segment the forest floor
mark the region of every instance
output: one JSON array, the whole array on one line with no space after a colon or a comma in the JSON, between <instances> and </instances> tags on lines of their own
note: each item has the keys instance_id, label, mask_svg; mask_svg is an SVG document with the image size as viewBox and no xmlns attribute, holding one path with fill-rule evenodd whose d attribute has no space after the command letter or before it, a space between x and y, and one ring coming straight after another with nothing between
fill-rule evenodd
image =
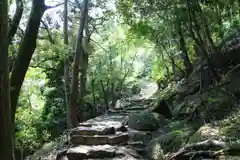
<instances>
[{"instance_id":1,"label":"forest floor","mask_svg":"<svg viewBox=\"0 0 240 160\"><path fill-rule=\"evenodd\" d=\"M139 85L141 89L141 93L130 98L120 100L121 105L105 114L82 123L62 137L51 143L46 145L28 159L35 160L39 159L44 160L79 160L83 159L94 160L132 160L136 159L169 160L186 160L190 159L197 160L205 159L212 160L216 159L227 160L240 159L240 138L239 134L240 116L238 97L240 86L237 74L232 74L230 79L222 82L217 86L207 89L200 94L197 89L199 85L198 74L195 73L180 82L170 83L164 90L158 91L155 83L144 79L139 81ZM170 109L172 114L172 118L166 118L163 112L159 113L157 107L164 111L166 107ZM200 113L195 112L197 107Z\"/></svg>"}]
</instances>

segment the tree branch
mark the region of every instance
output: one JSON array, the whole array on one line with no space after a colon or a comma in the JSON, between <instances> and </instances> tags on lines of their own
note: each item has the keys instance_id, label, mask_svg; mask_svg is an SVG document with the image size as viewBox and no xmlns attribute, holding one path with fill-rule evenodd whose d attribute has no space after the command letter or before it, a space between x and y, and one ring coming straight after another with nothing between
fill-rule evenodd
<instances>
[{"instance_id":1,"label":"tree branch","mask_svg":"<svg viewBox=\"0 0 240 160\"><path fill-rule=\"evenodd\" d=\"M53 6L45 6L45 10L56 8L64 4L65 3L61 3L57 4Z\"/></svg>"},{"instance_id":2,"label":"tree branch","mask_svg":"<svg viewBox=\"0 0 240 160\"><path fill-rule=\"evenodd\" d=\"M49 41L51 42L49 43L55 44L55 43L50 33L50 31L46 23L42 20L41 21L41 22L44 27L44 28L47 32Z\"/></svg>"}]
</instances>

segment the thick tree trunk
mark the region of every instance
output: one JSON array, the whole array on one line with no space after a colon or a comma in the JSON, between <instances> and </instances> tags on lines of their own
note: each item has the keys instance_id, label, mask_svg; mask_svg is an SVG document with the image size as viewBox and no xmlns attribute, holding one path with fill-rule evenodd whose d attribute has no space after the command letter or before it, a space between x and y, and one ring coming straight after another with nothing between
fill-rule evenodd
<instances>
[{"instance_id":1,"label":"thick tree trunk","mask_svg":"<svg viewBox=\"0 0 240 160\"><path fill-rule=\"evenodd\" d=\"M78 123L77 116L77 105L79 92L78 90L78 86L79 82L78 81L80 61L81 56L85 53L84 52L82 44L83 37L83 33L85 26L85 20L88 15L88 0L84 0L83 4L84 3L81 14L80 24L78 32L77 42L76 44L74 60L73 65L72 79L71 86L70 98L69 102L68 111L68 124L70 128L76 127ZM83 107L82 105L81 107Z\"/></svg>"},{"instance_id":2,"label":"thick tree trunk","mask_svg":"<svg viewBox=\"0 0 240 160\"><path fill-rule=\"evenodd\" d=\"M83 53L80 58L80 88L79 103L80 107L84 107L84 98L86 93L86 89L87 73L89 57L88 48L90 41L90 35L91 37L89 30L89 20L88 15L86 15L85 22L85 37L82 41L83 51ZM87 10L89 10L88 7L87 5ZM80 117L79 119L81 119Z\"/></svg>"},{"instance_id":3,"label":"thick tree trunk","mask_svg":"<svg viewBox=\"0 0 240 160\"><path fill-rule=\"evenodd\" d=\"M88 53L83 51L83 52L80 59L80 85L79 100L79 105L80 107L84 107L84 99L86 92L86 86L87 76L88 60ZM81 117L77 118L81 121L82 120Z\"/></svg>"},{"instance_id":4,"label":"thick tree trunk","mask_svg":"<svg viewBox=\"0 0 240 160\"><path fill-rule=\"evenodd\" d=\"M22 0L15 0L16 4L16 10L12 21L8 32L8 41L9 45L11 43L13 38L16 33L19 26L20 21L22 17L23 11L23 4Z\"/></svg>"},{"instance_id":5,"label":"thick tree trunk","mask_svg":"<svg viewBox=\"0 0 240 160\"><path fill-rule=\"evenodd\" d=\"M12 133L13 129L11 121L11 110L9 92L9 81L8 60L8 34L7 36L8 28L8 0L2 0L0 4L0 159L3 160L14 160L13 144L12 137Z\"/></svg>"},{"instance_id":6,"label":"thick tree trunk","mask_svg":"<svg viewBox=\"0 0 240 160\"><path fill-rule=\"evenodd\" d=\"M41 19L45 10L47 9L45 5L44 0L33 0L32 2L32 6L30 15L25 32L24 36L22 40L19 48L17 57L11 73L10 85L11 87L10 89L12 113L12 120L14 123L16 108L21 88L23 82L30 63L31 59L36 47L36 42L40 25Z\"/></svg>"}]
</instances>

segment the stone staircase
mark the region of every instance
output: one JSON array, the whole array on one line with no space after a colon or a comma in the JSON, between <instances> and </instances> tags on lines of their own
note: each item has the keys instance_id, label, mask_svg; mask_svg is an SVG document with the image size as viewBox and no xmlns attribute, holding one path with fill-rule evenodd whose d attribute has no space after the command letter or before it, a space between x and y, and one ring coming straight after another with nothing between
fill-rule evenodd
<instances>
[{"instance_id":1,"label":"stone staircase","mask_svg":"<svg viewBox=\"0 0 240 160\"><path fill-rule=\"evenodd\" d=\"M78 125L78 127L73 129L70 134L70 142L72 145L72 147L64 150L64 156L61 156L61 159L56 159L59 160L117 160L128 160L143 159L137 152L127 146L130 138L128 129L124 124L128 116L125 114L107 114L85 122Z\"/></svg>"}]
</instances>

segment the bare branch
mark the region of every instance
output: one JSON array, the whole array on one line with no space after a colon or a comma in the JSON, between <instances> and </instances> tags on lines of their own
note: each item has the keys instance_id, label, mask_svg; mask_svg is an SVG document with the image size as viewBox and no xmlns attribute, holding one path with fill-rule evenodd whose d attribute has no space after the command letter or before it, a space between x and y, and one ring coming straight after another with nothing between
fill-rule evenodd
<instances>
[{"instance_id":1,"label":"bare branch","mask_svg":"<svg viewBox=\"0 0 240 160\"><path fill-rule=\"evenodd\" d=\"M106 52L107 52L109 51L102 46L96 41L92 39L89 40L93 42L94 42L94 43L100 47L100 48Z\"/></svg>"},{"instance_id":2,"label":"bare branch","mask_svg":"<svg viewBox=\"0 0 240 160\"><path fill-rule=\"evenodd\" d=\"M56 8L64 4L65 3L61 3L57 4L53 6L45 6L45 10Z\"/></svg>"},{"instance_id":3,"label":"bare branch","mask_svg":"<svg viewBox=\"0 0 240 160\"><path fill-rule=\"evenodd\" d=\"M41 21L42 25L43 23L44 28L47 32L50 43L55 44L55 43L52 37L49 29L46 23L42 20Z\"/></svg>"}]
</instances>

